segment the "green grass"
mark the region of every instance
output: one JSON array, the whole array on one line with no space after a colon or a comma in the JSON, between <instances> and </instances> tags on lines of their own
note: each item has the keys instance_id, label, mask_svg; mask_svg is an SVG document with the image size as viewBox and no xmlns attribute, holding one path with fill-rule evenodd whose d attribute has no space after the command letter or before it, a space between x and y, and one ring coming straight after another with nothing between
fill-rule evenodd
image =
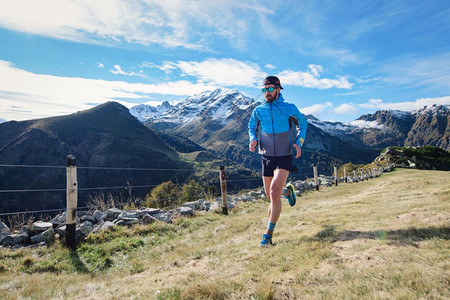
<instances>
[{"instance_id":1,"label":"green grass","mask_svg":"<svg viewBox=\"0 0 450 300\"><path fill-rule=\"evenodd\" d=\"M400 169L377 178L358 183L340 185L309 192L301 196L294 207L285 204L275 232L273 247L261 249L257 247L267 222L267 202L262 199L255 203L241 203L226 216L218 212L199 213L195 218L181 218L170 224L158 223L130 228L121 227L92 235L73 252L57 242L46 248L0 249L0 299L87 299L300 299L449 299L450 267L449 251L450 225L449 197L450 193L450 172Z\"/></svg>"}]
</instances>

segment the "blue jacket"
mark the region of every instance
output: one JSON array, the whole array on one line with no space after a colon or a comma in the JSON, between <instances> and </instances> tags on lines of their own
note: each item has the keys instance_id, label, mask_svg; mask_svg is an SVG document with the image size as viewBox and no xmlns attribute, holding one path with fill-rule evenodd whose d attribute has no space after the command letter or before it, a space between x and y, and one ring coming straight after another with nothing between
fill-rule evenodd
<instances>
[{"instance_id":1,"label":"blue jacket","mask_svg":"<svg viewBox=\"0 0 450 300\"><path fill-rule=\"evenodd\" d=\"M264 103L257 106L253 112L248 125L249 131L249 136L250 142L257 139L259 146L259 153L268 156L285 156L292 155L292 147L294 143L298 144L301 148L303 144L306 136L307 122L303 115L294 104L286 103L280 92L279 98L271 103Z\"/></svg>"}]
</instances>

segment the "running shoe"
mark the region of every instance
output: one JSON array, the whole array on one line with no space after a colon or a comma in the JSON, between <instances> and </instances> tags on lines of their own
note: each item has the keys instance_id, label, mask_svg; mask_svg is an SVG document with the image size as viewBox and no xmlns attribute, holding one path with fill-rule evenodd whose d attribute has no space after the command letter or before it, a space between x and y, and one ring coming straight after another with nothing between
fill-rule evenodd
<instances>
[{"instance_id":1,"label":"running shoe","mask_svg":"<svg viewBox=\"0 0 450 300\"><path fill-rule=\"evenodd\" d=\"M274 244L272 242L272 237L268 234L263 234L262 239L262 240L259 245L258 247L265 247L269 245L270 245Z\"/></svg>"},{"instance_id":2,"label":"running shoe","mask_svg":"<svg viewBox=\"0 0 450 300\"><path fill-rule=\"evenodd\" d=\"M287 199L290 206L294 206L296 203L296 198L294 185L290 182L287 184L286 185L286 189L289 190L289 196L286 196Z\"/></svg>"}]
</instances>

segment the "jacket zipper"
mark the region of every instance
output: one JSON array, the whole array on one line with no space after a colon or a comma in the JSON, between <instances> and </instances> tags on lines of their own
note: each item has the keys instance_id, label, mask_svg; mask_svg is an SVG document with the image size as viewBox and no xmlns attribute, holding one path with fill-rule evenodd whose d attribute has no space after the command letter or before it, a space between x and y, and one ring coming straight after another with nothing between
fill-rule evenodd
<instances>
[{"instance_id":1,"label":"jacket zipper","mask_svg":"<svg viewBox=\"0 0 450 300\"><path fill-rule=\"evenodd\" d=\"M278 156L276 155L276 151L275 134L274 126L273 109L273 105L274 104L270 103L271 118L272 124L273 140L273 144L274 156Z\"/></svg>"}]
</instances>

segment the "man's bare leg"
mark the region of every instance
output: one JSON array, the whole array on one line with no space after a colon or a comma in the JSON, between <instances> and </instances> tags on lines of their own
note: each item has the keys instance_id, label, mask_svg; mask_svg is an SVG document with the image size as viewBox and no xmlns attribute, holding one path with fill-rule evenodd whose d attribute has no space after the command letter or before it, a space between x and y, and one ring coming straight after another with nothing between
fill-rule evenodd
<instances>
[{"instance_id":1,"label":"man's bare leg","mask_svg":"<svg viewBox=\"0 0 450 300\"><path fill-rule=\"evenodd\" d=\"M268 219L270 223L276 224L278 220L281 213L282 206L281 201L281 197L283 193L283 189L287 179L289 175L289 171L282 169L275 169L273 177L266 177L268 176L263 177L264 186L266 194L270 201L270 204L268 208ZM269 230L266 230L265 234L273 235L273 232Z\"/></svg>"}]
</instances>

